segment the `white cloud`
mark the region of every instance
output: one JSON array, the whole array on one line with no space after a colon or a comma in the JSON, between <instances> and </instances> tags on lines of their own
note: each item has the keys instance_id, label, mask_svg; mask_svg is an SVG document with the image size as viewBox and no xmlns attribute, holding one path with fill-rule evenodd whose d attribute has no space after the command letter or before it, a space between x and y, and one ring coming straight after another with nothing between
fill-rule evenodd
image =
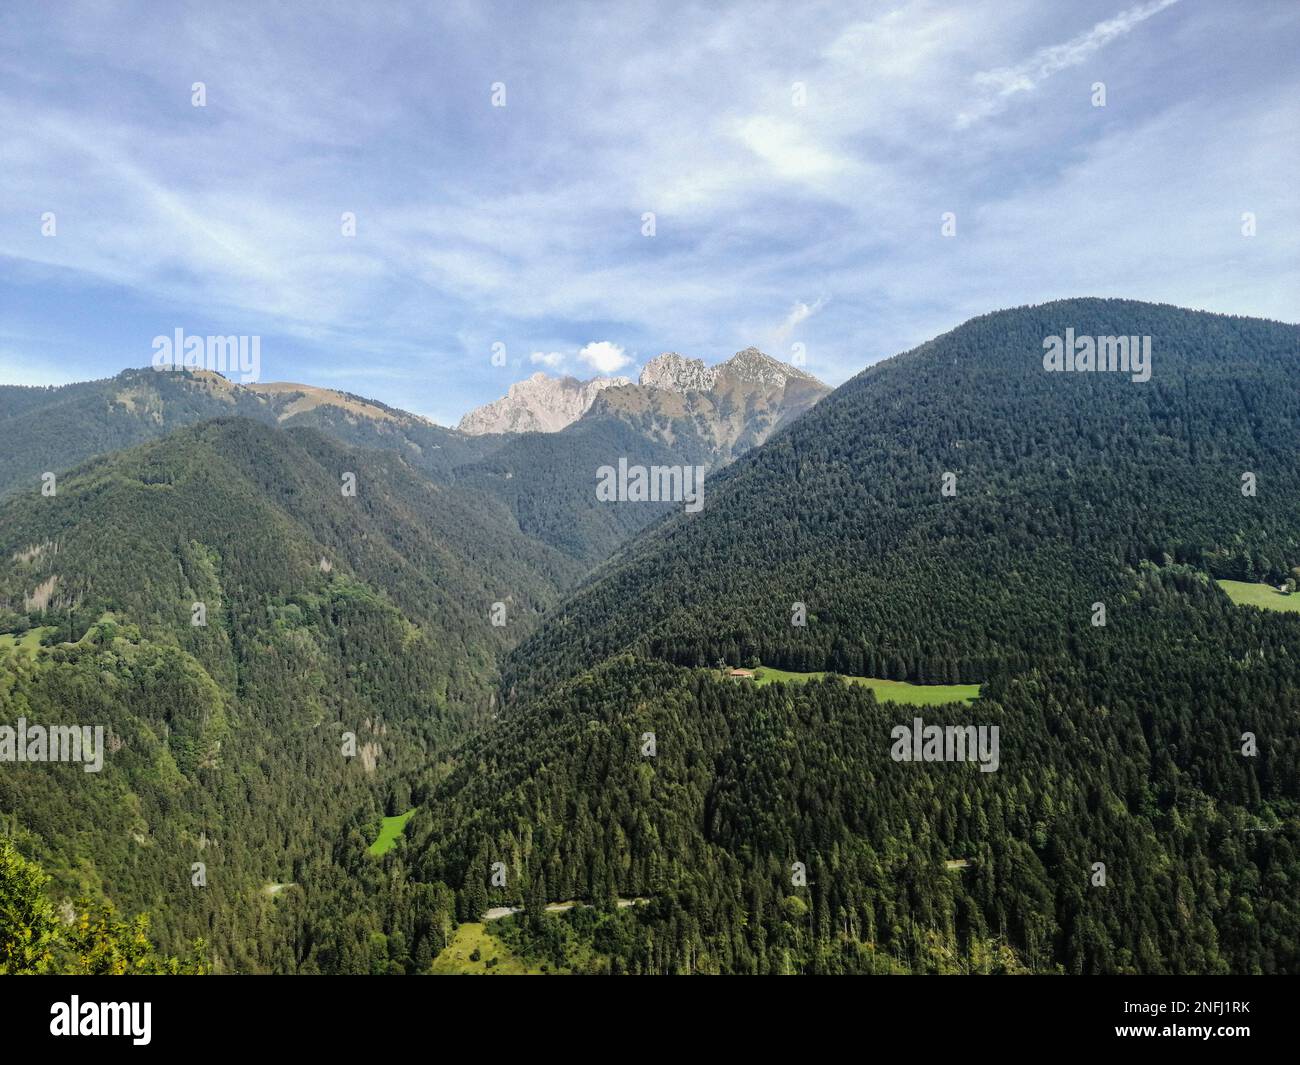
<instances>
[{"instance_id":1,"label":"white cloud","mask_svg":"<svg viewBox=\"0 0 1300 1065\"><path fill-rule=\"evenodd\" d=\"M1064 43L1041 48L1020 64L977 73L973 79L980 92L972 107L958 115L955 126L962 128L1002 111L1017 94L1033 91L1043 81L1062 70L1081 64L1109 42L1128 33L1138 25L1163 10L1175 4L1179 0L1150 0L1094 25L1092 29Z\"/></svg>"},{"instance_id":2,"label":"white cloud","mask_svg":"<svg viewBox=\"0 0 1300 1065\"><path fill-rule=\"evenodd\" d=\"M590 342L579 351L579 359L601 374L613 374L633 361L625 353L622 347L609 341Z\"/></svg>"},{"instance_id":3,"label":"white cloud","mask_svg":"<svg viewBox=\"0 0 1300 1065\"><path fill-rule=\"evenodd\" d=\"M783 321L777 328L774 333L775 338L780 341L787 339L799 325L820 311L830 300L825 297L820 297L812 305L802 302L797 302Z\"/></svg>"},{"instance_id":4,"label":"white cloud","mask_svg":"<svg viewBox=\"0 0 1300 1065\"><path fill-rule=\"evenodd\" d=\"M811 181L847 176L858 167L855 160L835 154L819 145L793 122L778 119L765 115L750 117L738 125L735 136L753 153L768 164L773 175L783 179L799 181Z\"/></svg>"},{"instance_id":5,"label":"white cloud","mask_svg":"<svg viewBox=\"0 0 1300 1065\"><path fill-rule=\"evenodd\" d=\"M829 382L993 307L1088 292L1154 298L1294 319L1296 171L1297 5L1256 5L1246 38L1230 5L1190 5L1140 28L1175 0L911 0L856 9L836 3L682 5L668 21L650 0L629 0L615 12L558 13L528 4L507 16L445 4L440 20L396 4L381 23L333 5L306 31L272 8L236 21L202 8L170 20L114 12L92 3L23 20L43 31L1 63L0 126L14 131L6 145L6 212L0 213L0 288L22 285L24 296L0 301L0 379L15 378L57 331L60 351L85 352L78 379L147 361L149 337L194 319L212 333L263 333L266 373L337 386L442 416L501 394L492 344L507 343L511 367L621 373L635 350L728 351L801 339L816 345L818 374ZM482 70L498 65L498 38L513 70L509 109L489 108ZM1123 71L1122 105L1093 111L1086 84ZM199 76L209 84L209 109L190 108L187 88ZM987 119L1033 99L1032 124ZM1258 238L1241 238L1238 219L1248 209L1261 218ZM133 313L95 314L113 292L124 295ZM940 212L960 215L958 239L940 238ZM59 238L42 238L35 220L57 210ZM657 211L659 240L639 236L643 210ZM340 235L341 211L357 212L357 236ZM620 336L577 351L573 334ZM619 64L584 63L595 42ZM90 307L75 326L60 311L71 303ZM808 85L806 106L792 103L792 82ZM42 285L60 297L26 299Z\"/></svg>"}]
</instances>

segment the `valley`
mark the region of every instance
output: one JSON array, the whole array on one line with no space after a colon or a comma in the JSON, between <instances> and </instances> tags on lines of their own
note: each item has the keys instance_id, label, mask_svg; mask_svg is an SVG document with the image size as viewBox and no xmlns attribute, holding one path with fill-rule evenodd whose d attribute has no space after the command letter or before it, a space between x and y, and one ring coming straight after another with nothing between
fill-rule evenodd
<instances>
[{"instance_id":1,"label":"valley","mask_svg":"<svg viewBox=\"0 0 1300 1065\"><path fill-rule=\"evenodd\" d=\"M481 984L403 982L295 977L1025 977L1017 980L874 981L864 997L898 1032L986 1034L1011 1052L1191 1046L1284 1058L1296 1026L1283 976L1300 976L1300 189L1300 1L968 0L532 3L14 3L0 7L4 204L0 217L0 976L66 976L7 983L3 1048L26 1063L54 1050L364 1055L409 1015L432 1033L467 1027ZM544 980L510 1002L486 1052L534 1056L574 985ZM726 1044L768 1019L751 1008L731 1023L682 979L658 981L650 1024L676 1034L680 998ZM622 983L585 984L584 1043L641 1020ZM841 1015L784 1030L794 1054L826 1056ZM270 976L267 980L89 981L108 976ZM825 984L748 982L788 1002Z\"/></svg>"},{"instance_id":2,"label":"valley","mask_svg":"<svg viewBox=\"0 0 1300 1065\"><path fill-rule=\"evenodd\" d=\"M715 374L666 355L643 384L602 387L585 410L554 431L458 433L364 400L300 385L248 388L185 372L19 395L0 389L0 424L45 441L16 465L0 508L0 718L58 722L68 706L109 735L103 774L29 765L0 775L0 829L51 877L46 894L61 907L147 914L158 950L213 972L992 973L1292 972L1300 924L1291 885L1300 848L1300 635L1290 597L1275 590L1300 562L1295 326L1125 301L1076 300L996 312L868 369L815 403L782 407L789 390L816 399L816 388L757 353L740 353ZM1067 325L1090 335L1152 335L1158 376L1045 375L1032 337L1059 334ZM702 508L599 500L598 471L619 464L708 466ZM981 765L891 758L894 731L912 726L921 706L927 728L997 730L1001 748ZM43 497L32 474L58 453L57 494ZM753 420L738 430L726 396L747 388ZM1259 471L1268 493L1246 500L1240 470ZM1104 895L1088 887L1095 862L1111 871Z\"/></svg>"}]
</instances>

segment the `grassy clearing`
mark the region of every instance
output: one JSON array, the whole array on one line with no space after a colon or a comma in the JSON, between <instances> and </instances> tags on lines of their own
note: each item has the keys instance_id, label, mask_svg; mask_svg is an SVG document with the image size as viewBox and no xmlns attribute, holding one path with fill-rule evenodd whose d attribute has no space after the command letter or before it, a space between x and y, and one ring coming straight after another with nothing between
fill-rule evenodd
<instances>
[{"instance_id":1,"label":"grassy clearing","mask_svg":"<svg viewBox=\"0 0 1300 1065\"><path fill-rule=\"evenodd\" d=\"M488 932L484 923L466 923L459 926L451 942L434 960L430 971L434 975L543 975L542 970L513 955L508 948Z\"/></svg>"},{"instance_id":2,"label":"grassy clearing","mask_svg":"<svg viewBox=\"0 0 1300 1065\"><path fill-rule=\"evenodd\" d=\"M939 685L919 685L901 681L841 675L846 682L867 686L874 691L878 699L908 705L936 705L955 702L972 702L980 696L980 684ZM825 677L825 672L798 673L764 666L756 669L754 683L761 685L777 682L804 682Z\"/></svg>"},{"instance_id":3,"label":"grassy clearing","mask_svg":"<svg viewBox=\"0 0 1300 1065\"><path fill-rule=\"evenodd\" d=\"M35 655L43 638L48 635L58 634L66 634L66 629L55 626L37 626L19 636L12 633L0 634L0 651L14 650L31 655ZM89 628L74 645L64 641L59 642L61 646L73 646L86 643L94 638L99 624L112 623L116 620L111 612L106 612L97 623Z\"/></svg>"},{"instance_id":4,"label":"grassy clearing","mask_svg":"<svg viewBox=\"0 0 1300 1065\"><path fill-rule=\"evenodd\" d=\"M34 655L40 645L40 640L45 634L54 632L55 628L46 626L33 628L20 636L11 633L5 634L0 634L0 651L7 650L15 650L19 652Z\"/></svg>"},{"instance_id":5,"label":"grassy clearing","mask_svg":"<svg viewBox=\"0 0 1300 1065\"><path fill-rule=\"evenodd\" d=\"M1268 584L1243 582L1221 579L1216 582L1236 605L1254 606L1263 609L1286 612L1300 612L1300 592L1284 595Z\"/></svg>"},{"instance_id":6,"label":"grassy clearing","mask_svg":"<svg viewBox=\"0 0 1300 1065\"><path fill-rule=\"evenodd\" d=\"M381 856L388 852L395 844L397 839L404 830L406 824L415 812L415 807L401 814L383 818L381 828L377 838L368 849L368 853L374 856Z\"/></svg>"}]
</instances>

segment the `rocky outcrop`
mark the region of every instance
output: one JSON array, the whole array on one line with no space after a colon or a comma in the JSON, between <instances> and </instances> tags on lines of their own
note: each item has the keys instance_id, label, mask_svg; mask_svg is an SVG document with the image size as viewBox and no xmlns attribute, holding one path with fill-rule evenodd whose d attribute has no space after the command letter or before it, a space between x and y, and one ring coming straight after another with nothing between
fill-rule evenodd
<instances>
[{"instance_id":1,"label":"rocky outcrop","mask_svg":"<svg viewBox=\"0 0 1300 1065\"><path fill-rule=\"evenodd\" d=\"M790 380L801 380L820 385L816 378L800 369L771 357L752 346L736 353L726 361L710 368L701 359L691 359L674 352L661 354L647 363L639 378L639 385L681 393L693 391L703 392L715 389L722 378L728 378L732 382L764 388L781 388Z\"/></svg>"},{"instance_id":2,"label":"rocky outcrop","mask_svg":"<svg viewBox=\"0 0 1300 1065\"><path fill-rule=\"evenodd\" d=\"M458 430L473 435L493 433L554 432L564 428L585 414L600 393L607 388L631 384L626 377L597 377L583 382L572 377L555 378L539 371L527 379L510 386L506 396L469 412L459 421Z\"/></svg>"}]
</instances>

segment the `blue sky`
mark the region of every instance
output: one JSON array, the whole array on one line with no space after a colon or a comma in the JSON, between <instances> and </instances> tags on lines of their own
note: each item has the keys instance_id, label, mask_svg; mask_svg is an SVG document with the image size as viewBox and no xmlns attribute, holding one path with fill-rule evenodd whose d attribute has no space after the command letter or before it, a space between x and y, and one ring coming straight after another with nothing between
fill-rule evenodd
<instances>
[{"instance_id":1,"label":"blue sky","mask_svg":"<svg viewBox=\"0 0 1300 1065\"><path fill-rule=\"evenodd\" d=\"M627 373L665 349L717 361L752 343L783 359L803 343L809 369L831 384L987 310L1074 295L1123 296L1296 321L1300 276L1300 8L1293 0L1066 0L1062 2L639 4L210 4L8 3L0 15L0 383L65 383L148 364L156 335L260 335L263 380L300 380L370 396L448 423L535 370ZM192 107L192 83L205 83L206 107ZM342 213L356 213L356 236L341 234ZM1256 215L1256 236L1242 236L1242 213ZM956 236L941 234L944 212L956 214ZM492 344L505 344L507 365L492 365ZM1106 107L1093 106L1093 83L1105 83ZM505 84L505 107L492 106L493 83ZM644 213L655 213L655 236L642 235ZM56 235L41 234L45 213L54 212Z\"/></svg>"}]
</instances>

